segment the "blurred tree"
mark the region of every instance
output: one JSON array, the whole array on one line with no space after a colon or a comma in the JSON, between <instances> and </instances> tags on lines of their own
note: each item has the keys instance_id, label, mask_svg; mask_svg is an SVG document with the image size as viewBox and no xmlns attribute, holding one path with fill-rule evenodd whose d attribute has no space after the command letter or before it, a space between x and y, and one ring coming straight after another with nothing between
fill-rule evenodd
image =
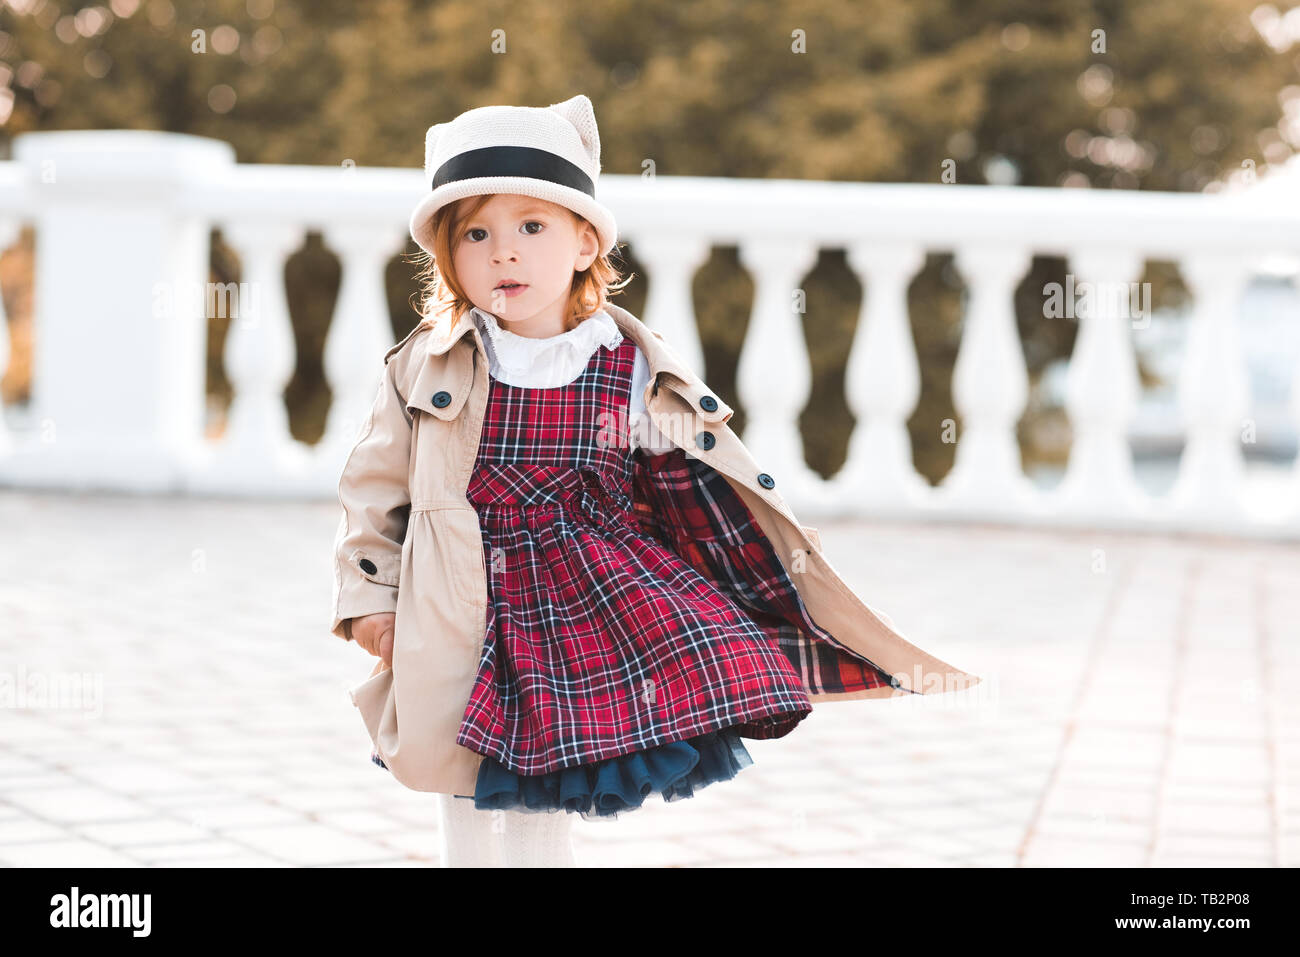
<instances>
[{"instance_id":1,"label":"blurred tree","mask_svg":"<svg viewBox=\"0 0 1300 957\"><path fill-rule=\"evenodd\" d=\"M244 162L420 166L426 126L488 103L548 104L585 91L598 107L605 172L637 174L650 157L661 174L938 183L946 163L959 183L1201 191L1248 163L1258 168L1286 159L1294 146L1279 129L1281 90L1297 83L1297 52L1270 48L1253 25L1269 12L1251 0L999 0L862 0L854 4L790 0L711 0L690 4L379 0L361 5L332 0L113 0L107 6L11 0L0 13L0 149L26 129L151 128L213 136L231 142ZM805 283L815 386L805 430L810 464L827 475L841 464L851 419L842 399L843 367L863 292L838 250L827 250ZM923 366L923 395L911 422L917 467L934 480L949 468L953 448L939 440L942 419L955 416L948 386L960 335L962 283L944 249L936 249L911 287L912 323ZM288 393L295 434L309 442L319 435L328 401L318 356L333 299L310 291L338 286L327 249L308 246L302 267L286 270L303 356ZM697 278L697 302L711 383L733 401L735 358L746 327L752 287L731 250L720 250ZM1074 323L1041 319L1041 285L1064 279L1065 262L1039 257L1017 293L1017 310L1031 376L1073 348ZM410 269L398 263L389 271L395 336L410 328ZM1157 304L1178 293L1175 269L1151 268ZM623 301L636 312L645 291L640 279ZM222 391L217 360L213 388Z\"/></svg>"}]
</instances>

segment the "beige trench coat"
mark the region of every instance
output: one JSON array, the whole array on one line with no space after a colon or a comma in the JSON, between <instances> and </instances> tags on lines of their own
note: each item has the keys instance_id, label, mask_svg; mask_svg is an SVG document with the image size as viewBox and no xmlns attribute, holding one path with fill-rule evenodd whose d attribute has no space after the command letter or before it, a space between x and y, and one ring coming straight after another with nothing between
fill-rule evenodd
<instances>
[{"instance_id":1,"label":"beige trench coat","mask_svg":"<svg viewBox=\"0 0 1300 957\"><path fill-rule=\"evenodd\" d=\"M413 790L472 795L481 756L454 741L477 673L486 627L487 580L477 513L465 497L489 394L488 360L477 328L467 311L446 334L426 320L387 353L380 388L364 431L345 464L338 487L342 515L335 543L333 634L345 639L345 620L385 611L396 615L391 669L378 658L370 676L349 692L380 756L398 781ZM981 679L949 665L908 642L884 613L869 606L851 590L827 560L815 529L800 524L783 499L774 477L763 471L727 424L733 413L650 329L627 311L609 303L606 310L646 356L651 374L644 401L651 421L667 439L720 473L743 501L786 568L814 622L852 652L891 676L891 686L839 694L808 687L811 702L955 691L973 687Z\"/></svg>"}]
</instances>

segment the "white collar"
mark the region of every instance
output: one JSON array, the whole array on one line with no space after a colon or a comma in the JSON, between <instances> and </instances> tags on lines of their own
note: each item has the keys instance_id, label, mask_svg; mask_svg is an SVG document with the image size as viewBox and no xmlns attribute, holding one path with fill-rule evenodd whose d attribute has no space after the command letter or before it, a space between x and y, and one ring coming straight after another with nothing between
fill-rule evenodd
<instances>
[{"instance_id":1,"label":"white collar","mask_svg":"<svg viewBox=\"0 0 1300 957\"><path fill-rule=\"evenodd\" d=\"M601 344L612 350L622 342L623 335L613 318L603 309L584 320L573 329L550 337L524 337L503 328L495 315L472 306L471 313L480 331L492 365L494 377L509 384L536 387L556 387L572 381L585 367L595 349Z\"/></svg>"}]
</instances>

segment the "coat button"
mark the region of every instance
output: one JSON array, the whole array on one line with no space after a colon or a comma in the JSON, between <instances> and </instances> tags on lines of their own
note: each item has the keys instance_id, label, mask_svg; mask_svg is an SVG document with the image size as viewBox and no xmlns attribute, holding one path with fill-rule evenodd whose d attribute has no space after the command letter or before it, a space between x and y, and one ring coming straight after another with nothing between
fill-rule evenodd
<instances>
[{"instance_id":1,"label":"coat button","mask_svg":"<svg viewBox=\"0 0 1300 957\"><path fill-rule=\"evenodd\" d=\"M767 473L760 473L757 478L760 485L767 489L773 489L776 481Z\"/></svg>"},{"instance_id":2,"label":"coat button","mask_svg":"<svg viewBox=\"0 0 1300 957\"><path fill-rule=\"evenodd\" d=\"M710 431L703 431L696 436L696 444L705 451L712 449L715 444L715 437Z\"/></svg>"},{"instance_id":3,"label":"coat button","mask_svg":"<svg viewBox=\"0 0 1300 957\"><path fill-rule=\"evenodd\" d=\"M712 395L705 395L700 398L700 404L702 409L709 412L713 412L717 410L718 406L717 400Z\"/></svg>"},{"instance_id":4,"label":"coat button","mask_svg":"<svg viewBox=\"0 0 1300 957\"><path fill-rule=\"evenodd\" d=\"M360 568L367 574L373 574L377 572L377 567L370 559L362 559L359 563Z\"/></svg>"},{"instance_id":5,"label":"coat button","mask_svg":"<svg viewBox=\"0 0 1300 957\"><path fill-rule=\"evenodd\" d=\"M446 391L439 391L432 397L432 404L438 408L446 408L451 402L451 395Z\"/></svg>"}]
</instances>

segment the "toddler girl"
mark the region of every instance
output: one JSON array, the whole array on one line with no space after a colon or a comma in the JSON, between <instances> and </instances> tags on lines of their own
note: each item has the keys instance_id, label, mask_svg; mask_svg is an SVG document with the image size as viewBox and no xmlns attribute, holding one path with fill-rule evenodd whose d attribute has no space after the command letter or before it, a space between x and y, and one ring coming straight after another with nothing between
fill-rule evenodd
<instances>
[{"instance_id":1,"label":"toddler girl","mask_svg":"<svg viewBox=\"0 0 1300 957\"><path fill-rule=\"evenodd\" d=\"M339 535L336 630L381 659L372 678L354 693L377 745L373 759L411 787L439 792L444 866L527 865L572 866L571 816L607 821L643 806L651 792L674 802L732 777L753 762L740 739L784 737L811 712L810 689L843 697L889 694L896 680L813 622L780 560L724 477L684 449L725 441L738 462L743 448L724 424L731 412L712 395L693 393L704 420L687 415L690 438L670 442L646 416L646 400L658 394L646 348L660 369L671 360L636 319L607 301L618 275L608 258L617 240L614 217L595 197L600 144L589 99L579 96L547 108L492 106L470 111L427 132L426 171L434 188L411 215L411 233L429 256L422 323L385 358L386 375L367 430L344 469L339 491L345 512ZM771 489L771 476L758 472L754 490ZM473 675L456 670L472 653Z\"/></svg>"}]
</instances>

